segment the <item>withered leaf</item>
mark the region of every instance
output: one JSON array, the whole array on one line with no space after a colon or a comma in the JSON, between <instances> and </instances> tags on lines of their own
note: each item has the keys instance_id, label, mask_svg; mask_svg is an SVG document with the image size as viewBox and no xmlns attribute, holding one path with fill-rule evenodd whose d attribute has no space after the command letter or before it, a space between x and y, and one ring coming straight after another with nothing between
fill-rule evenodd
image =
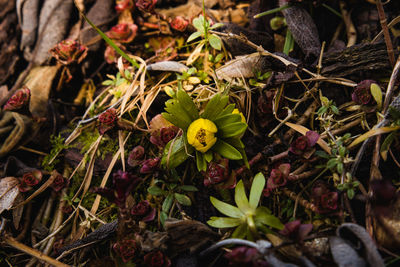
<instances>
[{"instance_id":1,"label":"withered leaf","mask_svg":"<svg viewBox=\"0 0 400 267\"><path fill-rule=\"evenodd\" d=\"M298 5L294 5L282 11L282 12L286 20L289 29L292 34L294 39L301 49L306 56L311 62L318 58L321 49L321 45L317 28L311 16L305 9ZM288 1L280 0L279 2L281 6L285 5Z\"/></svg>"},{"instance_id":2,"label":"withered leaf","mask_svg":"<svg viewBox=\"0 0 400 267\"><path fill-rule=\"evenodd\" d=\"M7 177L0 179L0 215L4 210L8 210L16 203L14 202L18 201L18 197L20 194L20 192L17 186L19 184L19 180L17 178L13 177Z\"/></svg>"}]
</instances>

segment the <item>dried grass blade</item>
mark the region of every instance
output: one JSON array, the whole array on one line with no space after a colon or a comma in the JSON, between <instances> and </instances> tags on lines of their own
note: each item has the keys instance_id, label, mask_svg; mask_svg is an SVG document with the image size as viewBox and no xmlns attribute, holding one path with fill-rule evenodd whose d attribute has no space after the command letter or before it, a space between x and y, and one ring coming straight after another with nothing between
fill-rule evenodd
<instances>
[{"instance_id":1,"label":"dried grass blade","mask_svg":"<svg viewBox=\"0 0 400 267\"><path fill-rule=\"evenodd\" d=\"M102 139L102 138L101 134L95 142L94 142L89 150L85 155L89 153L90 153L90 159L86 173L80 187L79 188L72 199L73 202L75 200L82 189L83 188L84 192L83 190L82 197L86 193L90 185L93 173L95 159L95 155ZM77 167L71 175L71 178L73 174L74 174L78 167ZM85 157L86 156L84 156L80 164L82 163Z\"/></svg>"},{"instance_id":2,"label":"dried grass blade","mask_svg":"<svg viewBox=\"0 0 400 267\"><path fill-rule=\"evenodd\" d=\"M384 127L372 129L355 139L348 147L349 149L366 140L371 137L378 135L395 131L399 129L400 129L400 126L395 126L393 127Z\"/></svg>"},{"instance_id":3,"label":"dried grass blade","mask_svg":"<svg viewBox=\"0 0 400 267\"><path fill-rule=\"evenodd\" d=\"M113 168L120 155L121 151L122 150L118 150L114 155L105 174L104 175L102 180L100 184L100 188L105 187L106 184ZM96 214L98 208L100 203L101 197L100 195L97 195L90 211L92 214ZM131 134L132 133L128 133L123 143L124 146Z\"/></svg>"}]
</instances>

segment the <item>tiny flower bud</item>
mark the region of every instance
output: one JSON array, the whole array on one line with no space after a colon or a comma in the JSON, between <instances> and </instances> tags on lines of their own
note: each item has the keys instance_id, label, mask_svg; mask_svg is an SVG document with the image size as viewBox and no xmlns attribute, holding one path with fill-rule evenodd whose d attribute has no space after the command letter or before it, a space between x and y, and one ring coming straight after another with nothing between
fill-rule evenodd
<instances>
[{"instance_id":1,"label":"tiny flower bud","mask_svg":"<svg viewBox=\"0 0 400 267\"><path fill-rule=\"evenodd\" d=\"M3 108L4 111L16 111L28 106L31 94L30 93L30 89L28 89L25 85L23 88L18 90L10 97L6 103Z\"/></svg>"},{"instance_id":2,"label":"tiny flower bud","mask_svg":"<svg viewBox=\"0 0 400 267\"><path fill-rule=\"evenodd\" d=\"M205 173L204 181L204 185L207 186L220 183L225 181L230 178L229 177L228 159L222 159L221 162L210 162Z\"/></svg>"},{"instance_id":3,"label":"tiny flower bud","mask_svg":"<svg viewBox=\"0 0 400 267\"><path fill-rule=\"evenodd\" d=\"M176 30L182 32L184 32L186 29L189 23L189 21L185 19L185 18L181 16L176 16L170 23L171 27Z\"/></svg>"},{"instance_id":4,"label":"tiny flower bud","mask_svg":"<svg viewBox=\"0 0 400 267\"><path fill-rule=\"evenodd\" d=\"M137 8L143 12L154 13L154 8L157 2L157 0L137 0L135 4Z\"/></svg>"},{"instance_id":5,"label":"tiny flower bud","mask_svg":"<svg viewBox=\"0 0 400 267\"><path fill-rule=\"evenodd\" d=\"M115 126L118 119L116 109L112 108L110 108L99 115L98 119L100 123L100 125L99 130L100 134L104 134L107 131L111 129Z\"/></svg>"},{"instance_id":6,"label":"tiny flower bud","mask_svg":"<svg viewBox=\"0 0 400 267\"><path fill-rule=\"evenodd\" d=\"M144 258L144 262L146 266L151 267L167 267L171 266L171 262L169 258L166 256L160 251L154 251L156 252L151 252L145 255Z\"/></svg>"},{"instance_id":7,"label":"tiny flower bud","mask_svg":"<svg viewBox=\"0 0 400 267\"><path fill-rule=\"evenodd\" d=\"M134 167L138 165L139 165L140 161L143 159L144 155L145 152L143 147L139 145L140 146L136 146L129 154L128 159L128 165L132 166L130 167Z\"/></svg>"},{"instance_id":8,"label":"tiny flower bud","mask_svg":"<svg viewBox=\"0 0 400 267\"><path fill-rule=\"evenodd\" d=\"M290 164L282 164L277 168L279 169L272 169L270 176L267 182L267 188L272 189L274 189L285 185L290 172Z\"/></svg>"},{"instance_id":9,"label":"tiny flower bud","mask_svg":"<svg viewBox=\"0 0 400 267\"><path fill-rule=\"evenodd\" d=\"M143 160L142 166L140 170L140 173L144 174L151 173L157 169L160 161L160 158L150 158L152 159L148 159L144 161Z\"/></svg>"},{"instance_id":10,"label":"tiny flower bud","mask_svg":"<svg viewBox=\"0 0 400 267\"><path fill-rule=\"evenodd\" d=\"M149 201L145 200L140 202L131 209L131 214L136 217L140 220L146 222L153 220L154 220L156 214L156 210L150 206L150 205Z\"/></svg>"},{"instance_id":11,"label":"tiny flower bud","mask_svg":"<svg viewBox=\"0 0 400 267\"><path fill-rule=\"evenodd\" d=\"M107 34L109 38L121 43L130 43L135 37L137 32L138 26L132 23L128 24L129 23L121 23L111 28L111 29Z\"/></svg>"},{"instance_id":12,"label":"tiny flower bud","mask_svg":"<svg viewBox=\"0 0 400 267\"><path fill-rule=\"evenodd\" d=\"M357 84L352 94L352 100L358 104L364 104L364 105L369 103L372 97L371 92L371 84L376 83L374 80L364 80Z\"/></svg>"},{"instance_id":13,"label":"tiny flower bud","mask_svg":"<svg viewBox=\"0 0 400 267\"><path fill-rule=\"evenodd\" d=\"M58 174L56 178L54 180L52 185L50 186L52 187L54 191L58 192L59 191L65 187L69 184L69 180L64 178L61 174Z\"/></svg>"},{"instance_id":14,"label":"tiny flower bud","mask_svg":"<svg viewBox=\"0 0 400 267\"><path fill-rule=\"evenodd\" d=\"M128 9L132 9L134 7L133 2L133 0L116 0L116 5L115 7L116 11L120 13L121 12L124 10Z\"/></svg>"},{"instance_id":15,"label":"tiny flower bud","mask_svg":"<svg viewBox=\"0 0 400 267\"><path fill-rule=\"evenodd\" d=\"M330 210L336 210L337 208L338 193L336 192L330 192L321 196L321 205L323 209Z\"/></svg>"},{"instance_id":16,"label":"tiny flower bud","mask_svg":"<svg viewBox=\"0 0 400 267\"><path fill-rule=\"evenodd\" d=\"M301 224L300 220L294 220L296 221L289 222L285 224L284 229L280 231L280 234L284 235L293 240L298 242L302 242L312 230L313 226L312 224Z\"/></svg>"},{"instance_id":17,"label":"tiny flower bud","mask_svg":"<svg viewBox=\"0 0 400 267\"><path fill-rule=\"evenodd\" d=\"M62 64L67 65L72 63L75 62L79 64L86 56L87 54L87 47L74 40L70 40L68 39L59 43L53 48L50 51L50 52L54 58Z\"/></svg>"},{"instance_id":18,"label":"tiny flower bud","mask_svg":"<svg viewBox=\"0 0 400 267\"><path fill-rule=\"evenodd\" d=\"M23 176L20 180L20 184L18 186L20 192L26 192L32 189L32 187L38 184L42 179L42 175L41 171L37 170L34 170L34 171L26 173Z\"/></svg>"},{"instance_id":19,"label":"tiny flower bud","mask_svg":"<svg viewBox=\"0 0 400 267\"><path fill-rule=\"evenodd\" d=\"M113 247L114 251L120 256L125 263L131 260L137 253L139 248L135 240L131 239L124 239L114 244Z\"/></svg>"}]
</instances>

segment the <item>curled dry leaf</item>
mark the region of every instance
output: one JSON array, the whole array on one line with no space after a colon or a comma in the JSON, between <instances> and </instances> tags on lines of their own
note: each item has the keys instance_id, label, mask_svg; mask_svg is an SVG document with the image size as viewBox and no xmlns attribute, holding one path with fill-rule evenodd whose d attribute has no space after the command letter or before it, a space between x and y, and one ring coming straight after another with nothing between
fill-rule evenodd
<instances>
[{"instance_id":1,"label":"curled dry leaf","mask_svg":"<svg viewBox=\"0 0 400 267\"><path fill-rule=\"evenodd\" d=\"M67 31L68 24L70 17L72 13L73 1L71 0L46 0L43 5L40 12L39 27L38 33L43 36L36 45L37 53L33 59L34 63L40 65L44 63L50 56L49 50L65 38Z\"/></svg>"},{"instance_id":2,"label":"curled dry leaf","mask_svg":"<svg viewBox=\"0 0 400 267\"><path fill-rule=\"evenodd\" d=\"M329 239L330 246L331 248L331 252L334 260L337 264L339 266L349 266L362 267L366 266L366 263L348 243L343 239L339 237L333 236L332 235Z\"/></svg>"},{"instance_id":3,"label":"curled dry leaf","mask_svg":"<svg viewBox=\"0 0 400 267\"><path fill-rule=\"evenodd\" d=\"M40 66L32 69L29 73L25 81L27 86L31 91L30 110L33 115L37 116L42 117L46 116L47 112L47 104L52 84L58 70L58 66Z\"/></svg>"},{"instance_id":4,"label":"curled dry leaf","mask_svg":"<svg viewBox=\"0 0 400 267\"><path fill-rule=\"evenodd\" d=\"M161 61L163 62L159 62L151 64L147 66L147 71L168 71L179 72L181 73L188 70L189 68L185 65L181 63L174 61Z\"/></svg>"},{"instance_id":5,"label":"curled dry leaf","mask_svg":"<svg viewBox=\"0 0 400 267\"><path fill-rule=\"evenodd\" d=\"M216 70L216 75L217 73L218 78L230 81L233 78L247 78L254 77L257 70L262 70L264 64L263 57L258 53L254 53L249 55L237 57L237 58L230 61Z\"/></svg>"},{"instance_id":6,"label":"curled dry leaf","mask_svg":"<svg viewBox=\"0 0 400 267\"><path fill-rule=\"evenodd\" d=\"M344 223L339 227L337 228L336 233L337 235L346 240L348 244L352 244L354 248L359 247L361 243L363 248L362 253L364 254L360 255L365 259L366 259L369 266L383 267L384 263L382 258L379 253L375 244L375 243L365 229L365 228L353 223Z\"/></svg>"},{"instance_id":7,"label":"curled dry leaf","mask_svg":"<svg viewBox=\"0 0 400 267\"><path fill-rule=\"evenodd\" d=\"M17 0L16 4L17 6L17 12L19 23L21 26L21 40L20 47L22 51L26 47L28 52L30 51L30 47L34 45L37 37L38 18L39 8L39 0Z\"/></svg>"},{"instance_id":8,"label":"curled dry leaf","mask_svg":"<svg viewBox=\"0 0 400 267\"><path fill-rule=\"evenodd\" d=\"M0 214L5 210L9 210L10 208L14 206L15 202L18 201L18 197L20 193L17 186L19 184L19 180L17 178L13 177L7 177L0 179Z\"/></svg>"},{"instance_id":9,"label":"curled dry leaf","mask_svg":"<svg viewBox=\"0 0 400 267\"><path fill-rule=\"evenodd\" d=\"M313 61L320 55L321 45L317 28L312 18L308 12L300 6L294 5L282 11L282 12L286 20L289 29L292 34L294 39L308 59L311 55ZM280 6L286 5L288 1L284 0L279 0Z\"/></svg>"}]
</instances>

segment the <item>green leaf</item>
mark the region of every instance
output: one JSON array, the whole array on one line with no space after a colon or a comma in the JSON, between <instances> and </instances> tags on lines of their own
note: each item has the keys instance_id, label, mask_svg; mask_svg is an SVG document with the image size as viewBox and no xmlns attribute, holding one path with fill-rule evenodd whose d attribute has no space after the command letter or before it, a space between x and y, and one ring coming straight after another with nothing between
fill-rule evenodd
<instances>
[{"instance_id":1,"label":"green leaf","mask_svg":"<svg viewBox=\"0 0 400 267\"><path fill-rule=\"evenodd\" d=\"M371 94L376 102L378 110L380 110L382 106L382 91L378 84L374 83L372 83L370 87Z\"/></svg>"},{"instance_id":2,"label":"green leaf","mask_svg":"<svg viewBox=\"0 0 400 267\"><path fill-rule=\"evenodd\" d=\"M239 160L243 158L242 155L236 148L229 144L225 142L218 138L216 143L212 148L212 150L218 153L223 157L233 160Z\"/></svg>"},{"instance_id":3,"label":"green leaf","mask_svg":"<svg viewBox=\"0 0 400 267\"><path fill-rule=\"evenodd\" d=\"M237 226L241 224L241 220L237 218L219 217L212 217L206 222L211 226L217 228L229 228Z\"/></svg>"},{"instance_id":4,"label":"green leaf","mask_svg":"<svg viewBox=\"0 0 400 267\"><path fill-rule=\"evenodd\" d=\"M319 108L317 112L318 115L321 115L327 112L328 108L329 107L323 106Z\"/></svg>"},{"instance_id":5,"label":"green leaf","mask_svg":"<svg viewBox=\"0 0 400 267\"><path fill-rule=\"evenodd\" d=\"M195 186L189 185L181 185L183 186L179 186L179 190L180 189L184 191L193 192L199 191L198 190Z\"/></svg>"},{"instance_id":6,"label":"green leaf","mask_svg":"<svg viewBox=\"0 0 400 267\"><path fill-rule=\"evenodd\" d=\"M204 157L207 162L211 162L211 161L213 158L213 152L210 150L208 150L205 154L204 152Z\"/></svg>"},{"instance_id":7,"label":"green leaf","mask_svg":"<svg viewBox=\"0 0 400 267\"><path fill-rule=\"evenodd\" d=\"M316 156L327 159L330 157L329 154L328 155L325 151L317 150L315 153Z\"/></svg>"},{"instance_id":8,"label":"green leaf","mask_svg":"<svg viewBox=\"0 0 400 267\"><path fill-rule=\"evenodd\" d=\"M198 110L191 97L182 89L177 91L177 99L178 99L180 104L187 112L190 117L191 117L192 121L197 119L199 118L199 114Z\"/></svg>"},{"instance_id":9,"label":"green leaf","mask_svg":"<svg viewBox=\"0 0 400 267\"><path fill-rule=\"evenodd\" d=\"M250 209L249 201L246 195L244 185L242 180L240 180L237 184L235 188L235 202L238 208L245 214L252 209Z\"/></svg>"},{"instance_id":10,"label":"green leaf","mask_svg":"<svg viewBox=\"0 0 400 267\"><path fill-rule=\"evenodd\" d=\"M257 206L256 213L256 214L263 213L268 215L272 213L271 210L264 206L259 206L258 208Z\"/></svg>"},{"instance_id":11,"label":"green leaf","mask_svg":"<svg viewBox=\"0 0 400 267\"><path fill-rule=\"evenodd\" d=\"M332 158L334 159L330 159L327 163L326 167L330 169L334 167L338 164L338 159L336 158Z\"/></svg>"},{"instance_id":12,"label":"green leaf","mask_svg":"<svg viewBox=\"0 0 400 267\"><path fill-rule=\"evenodd\" d=\"M162 112L164 113L161 113L164 118L171 123L176 126L184 130L185 130L189 127L190 123L190 122L185 121L179 118L178 118L171 114L166 112Z\"/></svg>"},{"instance_id":13,"label":"green leaf","mask_svg":"<svg viewBox=\"0 0 400 267\"><path fill-rule=\"evenodd\" d=\"M222 42L220 38L216 35L215 34L211 34L210 36L209 34L208 40L211 46L212 47L217 50L221 50L222 46Z\"/></svg>"},{"instance_id":14,"label":"green leaf","mask_svg":"<svg viewBox=\"0 0 400 267\"><path fill-rule=\"evenodd\" d=\"M231 236L232 238L236 238L243 239L246 237L247 232L247 228L248 228L246 223L243 223L239 225L234 231Z\"/></svg>"},{"instance_id":15,"label":"green leaf","mask_svg":"<svg viewBox=\"0 0 400 267\"><path fill-rule=\"evenodd\" d=\"M163 225L164 225L164 223L168 218L168 214L166 212L162 211L161 210L160 216L160 220Z\"/></svg>"},{"instance_id":16,"label":"green leaf","mask_svg":"<svg viewBox=\"0 0 400 267\"><path fill-rule=\"evenodd\" d=\"M173 203L174 199L174 198L173 194L168 194L168 195L165 199L162 205L162 211L167 212L165 213L169 212L170 209Z\"/></svg>"},{"instance_id":17,"label":"green leaf","mask_svg":"<svg viewBox=\"0 0 400 267\"><path fill-rule=\"evenodd\" d=\"M205 20L203 16L201 14L200 16L192 20L194 21L192 23L193 25L198 31L203 32L204 32L204 24Z\"/></svg>"},{"instance_id":18,"label":"green leaf","mask_svg":"<svg viewBox=\"0 0 400 267\"><path fill-rule=\"evenodd\" d=\"M235 137L236 138L224 138L224 141L231 145L237 149L240 150L238 149L243 148L245 147L243 143L239 138Z\"/></svg>"},{"instance_id":19,"label":"green leaf","mask_svg":"<svg viewBox=\"0 0 400 267\"><path fill-rule=\"evenodd\" d=\"M191 206L192 202L191 202L190 198L185 195L177 193L174 194L176 200L181 204L185 206Z\"/></svg>"},{"instance_id":20,"label":"green leaf","mask_svg":"<svg viewBox=\"0 0 400 267\"><path fill-rule=\"evenodd\" d=\"M107 85L112 85L113 83L113 81L111 80L106 80L102 82L102 85L109 86Z\"/></svg>"},{"instance_id":21,"label":"green leaf","mask_svg":"<svg viewBox=\"0 0 400 267\"><path fill-rule=\"evenodd\" d=\"M201 33L203 32L197 31L193 33L188 37L187 42L188 43L198 38L203 34Z\"/></svg>"},{"instance_id":22,"label":"green leaf","mask_svg":"<svg viewBox=\"0 0 400 267\"><path fill-rule=\"evenodd\" d=\"M354 189L348 189L347 191L347 195L350 200L354 198L355 194L355 193Z\"/></svg>"},{"instance_id":23,"label":"green leaf","mask_svg":"<svg viewBox=\"0 0 400 267\"><path fill-rule=\"evenodd\" d=\"M219 62L223 59L224 55L223 53L219 53L216 57L215 56L214 63L218 63Z\"/></svg>"},{"instance_id":24,"label":"green leaf","mask_svg":"<svg viewBox=\"0 0 400 267\"><path fill-rule=\"evenodd\" d=\"M220 94L216 94L207 104L205 109L201 117L207 119L213 120L217 117L221 115L220 114L224 109L228 102L229 98L228 96L221 96Z\"/></svg>"},{"instance_id":25,"label":"green leaf","mask_svg":"<svg viewBox=\"0 0 400 267\"><path fill-rule=\"evenodd\" d=\"M270 214L266 214L265 212L256 212L255 219L256 223L261 223L268 226L272 227L276 229L281 230L285 227L284 226L279 219L275 216Z\"/></svg>"},{"instance_id":26,"label":"green leaf","mask_svg":"<svg viewBox=\"0 0 400 267\"><path fill-rule=\"evenodd\" d=\"M333 113L337 115L339 114L339 112L338 108L334 105L333 105L330 107Z\"/></svg>"},{"instance_id":27,"label":"green leaf","mask_svg":"<svg viewBox=\"0 0 400 267\"><path fill-rule=\"evenodd\" d=\"M291 30L287 29L285 41L283 51L284 54L289 55L289 53L293 50L294 44L294 40L293 36L290 31Z\"/></svg>"},{"instance_id":28,"label":"green leaf","mask_svg":"<svg viewBox=\"0 0 400 267\"><path fill-rule=\"evenodd\" d=\"M213 121L216 125L218 129L224 126L224 125L228 125L234 123L241 122L241 118L240 114L227 114L222 116L221 116L214 120Z\"/></svg>"},{"instance_id":29,"label":"green leaf","mask_svg":"<svg viewBox=\"0 0 400 267\"><path fill-rule=\"evenodd\" d=\"M385 162L387 159L387 154L389 150L391 145L393 142L395 138L396 133L394 132L392 132L386 137L382 144L380 151L381 155Z\"/></svg>"},{"instance_id":30,"label":"green leaf","mask_svg":"<svg viewBox=\"0 0 400 267\"><path fill-rule=\"evenodd\" d=\"M177 99L171 99L165 102L165 110L176 117L181 119L189 123L190 123L193 121L192 116L188 114L188 113L185 109Z\"/></svg>"},{"instance_id":31,"label":"green leaf","mask_svg":"<svg viewBox=\"0 0 400 267\"><path fill-rule=\"evenodd\" d=\"M265 178L264 176L260 171L255 177L252 184L249 197L249 203L251 209L256 210L257 207L261 197L265 184Z\"/></svg>"},{"instance_id":32,"label":"green leaf","mask_svg":"<svg viewBox=\"0 0 400 267\"><path fill-rule=\"evenodd\" d=\"M234 206L221 201L211 196L210 199L210 200L212 204L217 210L223 214L233 218L242 218L244 215L238 208Z\"/></svg>"},{"instance_id":33,"label":"green leaf","mask_svg":"<svg viewBox=\"0 0 400 267\"><path fill-rule=\"evenodd\" d=\"M171 169L175 168L184 162L188 158L191 153L193 153L193 147L188 145L185 145L185 137L186 136L182 135L178 137L169 141L165 147L163 151L163 155L161 161L161 165L167 168Z\"/></svg>"},{"instance_id":34,"label":"green leaf","mask_svg":"<svg viewBox=\"0 0 400 267\"><path fill-rule=\"evenodd\" d=\"M221 97L221 95L219 94L215 94L210 100L207 104L204 111L201 115L201 117L205 119L209 119L212 112L212 111L218 107ZM211 119L213 119L212 117Z\"/></svg>"},{"instance_id":35,"label":"green leaf","mask_svg":"<svg viewBox=\"0 0 400 267\"><path fill-rule=\"evenodd\" d=\"M233 114L232 113L235 108L235 104L230 104L226 106L220 113L216 118L215 120L217 120L221 117L229 114ZM239 114L235 114L233 115L237 115L241 116Z\"/></svg>"},{"instance_id":36,"label":"green leaf","mask_svg":"<svg viewBox=\"0 0 400 267\"><path fill-rule=\"evenodd\" d=\"M342 162L338 162L338 165L337 163L336 168L339 174L343 174L342 173L344 169L344 166Z\"/></svg>"},{"instance_id":37,"label":"green leaf","mask_svg":"<svg viewBox=\"0 0 400 267\"><path fill-rule=\"evenodd\" d=\"M223 26L225 25L222 23L217 23L215 24L210 27L210 30L213 30Z\"/></svg>"},{"instance_id":38,"label":"green leaf","mask_svg":"<svg viewBox=\"0 0 400 267\"><path fill-rule=\"evenodd\" d=\"M207 164L205 159L204 154L196 150L196 161L197 169L200 171L206 171L207 167Z\"/></svg>"},{"instance_id":39,"label":"green leaf","mask_svg":"<svg viewBox=\"0 0 400 267\"><path fill-rule=\"evenodd\" d=\"M227 138L236 137L244 133L247 128L247 124L242 122L235 122L237 123L232 123L224 126L220 128L218 128L218 136L222 138Z\"/></svg>"},{"instance_id":40,"label":"green leaf","mask_svg":"<svg viewBox=\"0 0 400 267\"><path fill-rule=\"evenodd\" d=\"M147 189L148 193L149 193L154 196L159 196L163 195L165 191L160 188L159 187L154 185L155 186L152 186Z\"/></svg>"},{"instance_id":41,"label":"green leaf","mask_svg":"<svg viewBox=\"0 0 400 267\"><path fill-rule=\"evenodd\" d=\"M347 150L346 147L340 146L338 152L339 150L339 154L342 158L343 156L344 158Z\"/></svg>"}]
</instances>

